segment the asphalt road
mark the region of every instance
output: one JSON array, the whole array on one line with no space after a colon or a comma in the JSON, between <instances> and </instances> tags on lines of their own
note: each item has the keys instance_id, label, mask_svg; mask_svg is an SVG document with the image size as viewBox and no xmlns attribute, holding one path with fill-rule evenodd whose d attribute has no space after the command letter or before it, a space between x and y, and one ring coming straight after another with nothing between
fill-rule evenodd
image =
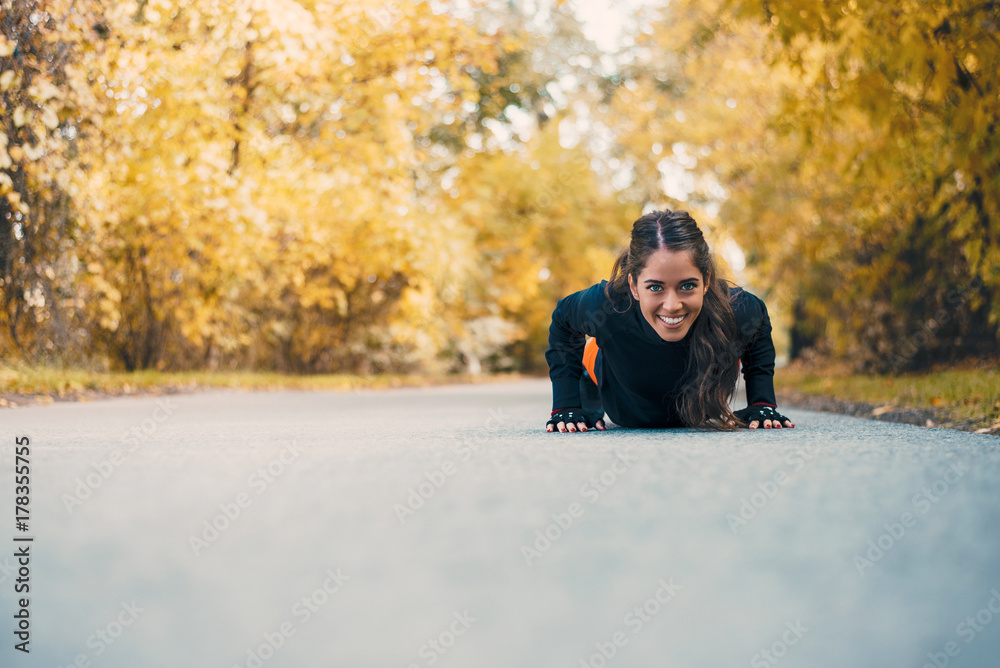
<instances>
[{"instance_id":1,"label":"asphalt road","mask_svg":"<svg viewBox=\"0 0 1000 668\"><path fill-rule=\"evenodd\" d=\"M715 434L684 430L624 430L561 435L542 431L550 396L546 381L365 392L221 392L24 407L0 412L0 486L7 547L0 551L0 666L411 668L429 666L472 668L814 666L998 666L1000 646L1000 438L790 410L796 429ZM30 514L28 532L15 530L14 439L30 438ZM15 550L28 547L30 655L15 650L20 576Z\"/></svg>"}]
</instances>

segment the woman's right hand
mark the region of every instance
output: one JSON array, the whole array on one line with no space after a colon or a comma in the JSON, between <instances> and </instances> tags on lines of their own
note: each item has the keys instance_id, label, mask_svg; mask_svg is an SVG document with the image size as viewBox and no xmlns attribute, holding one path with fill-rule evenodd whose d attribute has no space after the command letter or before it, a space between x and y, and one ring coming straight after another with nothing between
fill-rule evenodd
<instances>
[{"instance_id":1,"label":"woman's right hand","mask_svg":"<svg viewBox=\"0 0 1000 668\"><path fill-rule=\"evenodd\" d=\"M592 427L602 431L606 429L602 416L595 420L595 413L585 411L581 408L565 408L553 413L546 425L546 431L550 433L555 431L564 432L585 432Z\"/></svg>"}]
</instances>

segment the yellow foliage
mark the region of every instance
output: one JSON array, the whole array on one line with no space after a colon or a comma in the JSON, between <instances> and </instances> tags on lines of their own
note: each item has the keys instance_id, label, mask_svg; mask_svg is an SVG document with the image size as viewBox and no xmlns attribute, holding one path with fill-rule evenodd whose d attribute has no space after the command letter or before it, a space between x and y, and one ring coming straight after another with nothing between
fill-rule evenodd
<instances>
[{"instance_id":1,"label":"yellow foliage","mask_svg":"<svg viewBox=\"0 0 1000 668\"><path fill-rule=\"evenodd\" d=\"M131 368L245 365L303 371L379 371L516 356L516 366L538 368L554 301L605 277L631 222L649 202L694 209L718 249L735 240L746 257L745 281L832 351L889 358L892 341L907 337L907 311L937 309L954 288L1000 315L998 260L998 48L978 26L989 9L971 2L846 3L678 0L664 5L654 28L637 34L618 72L608 75L570 22L571 8L557 1L551 15L564 34L542 38L490 3L348 3L332 0L258 2L38 0L50 20L34 25L26 3L9 3L0 38L0 213L4 244L0 352L38 357L58 354ZM509 112L532 120L517 131Z\"/></svg>"},{"instance_id":2,"label":"yellow foliage","mask_svg":"<svg viewBox=\"0 0 1000 668\"><path fill-rule=\"evenodd\" d=\"M974 306L981 294L992 293L990 311L1000 313L1000 272L991 269L984 250L1000 246L996 222L1000 201L1000 146L992 127L1000 113L1000 49L993 38L977 26L996 10L973 1L920 3L874 2L832 6L794 1L780 4L735 0L716 7L692 0L669 4L651 37L650 58L635 65L636 81L619 91L609 117L630 119L622 142L637 165L650 160L650 146L663 146L667 158L696 176L689 200L721 207L721 218L748 255L749 280L797 318L795 325L813 344L875 368L896 368L985 345L998 346L998 332ZM943 307L950 321L922 351L900 354L900 345ZM662 193L660 168L639 182L649 200ZM674 44L691 45L676 51L677 64L667 68L654 54L670 53Z\"/></svg>"}]
</instances>

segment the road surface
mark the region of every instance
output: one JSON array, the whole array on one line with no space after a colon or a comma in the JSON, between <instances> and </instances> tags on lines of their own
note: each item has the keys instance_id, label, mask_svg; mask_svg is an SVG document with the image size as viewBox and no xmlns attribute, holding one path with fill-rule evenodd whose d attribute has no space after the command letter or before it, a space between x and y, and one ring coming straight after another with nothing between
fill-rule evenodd
<instances>
[{"instance_id":1,"label":"road surface","mask_svg":"<svg viewBox=\"0 0 1000 668\"><path fill-rule=\"evenodd\" d=\"M791 410L797 429L726 434L621 429L568 435L543 433L550 400L547 381L358 392L214 392L25 407L2 411L3 549L0 564L2 666L206 667L469 668L816 666L996 666L1000 652L1000 438ZM30 518L25 532L15 530L14 439L30 439ZM19 606L17 550L29 544L29 655L16 650Z\"/></svg>"}]
</instances>

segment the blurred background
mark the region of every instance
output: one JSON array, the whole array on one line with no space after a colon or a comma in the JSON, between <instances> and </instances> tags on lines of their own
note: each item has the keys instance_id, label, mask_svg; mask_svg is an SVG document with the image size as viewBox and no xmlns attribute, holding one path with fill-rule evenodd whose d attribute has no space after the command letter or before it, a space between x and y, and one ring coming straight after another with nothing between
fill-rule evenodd
<instances>
[{"instance_id":1,"label":"blurred background","mask_svg":"<svg viewBox=\"0 0 1000 668\"><path fill-rule=\"evenodd\" d=\"M968 0L917 2L710 0L641 1L475 0L345 2L341 0L1 0L0 5L0 343L1 359L103 370L268 370L297 373L543 372L549 316L558 298L605 278L636 217L653 208L689 209L702 226L729 277L768 301L784 356L838 360L865 372L900 372L1000 351L1000 3Z\"/></svg>"}]
</instances>

